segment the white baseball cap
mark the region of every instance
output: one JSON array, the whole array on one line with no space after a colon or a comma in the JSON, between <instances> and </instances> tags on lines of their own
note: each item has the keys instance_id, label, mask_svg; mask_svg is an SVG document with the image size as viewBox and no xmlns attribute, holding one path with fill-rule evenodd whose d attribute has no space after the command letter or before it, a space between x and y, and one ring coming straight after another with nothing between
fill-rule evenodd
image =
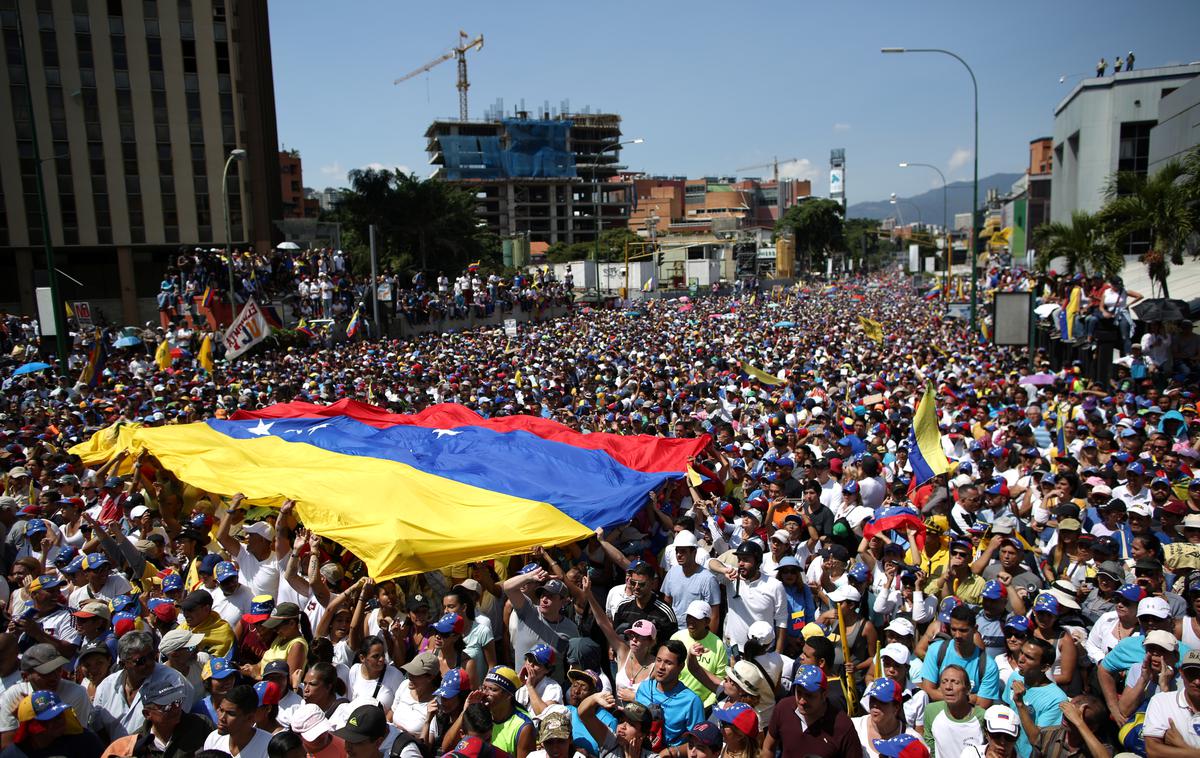
<instances>
[{"instance_id":1,"label":"white baseball cap","mask_svg":"<svg viewBox=\"0 0 1200 758\"><path fill-rule=\"evenodd\" d=\"M273 531L270 525L263 521L253 523L243 526L242 531L243 535L257 535L265 539L270 540L274 539Z\"/></svg>"},{"instance_id":2,"label":"white baseball cap","mask_svg":"<svg viewBox=\"0 0 1200 758\"><path fill-rule=\"evenodd\" d=\"M673 548L698 548L698 541L693 532L687 530L683 530L676 533L672 545Z\"/></svg>"},{"instance_id":3,"label":"white baseball cap","mask_svg":"<svg viewBox=\"0 0 1200 758\"><path fill-rule=\"evenodd\" d=\"M1152 517L1153 513L1150 507L1144 504L1138 504L1130 507L1126 510L1128 515L1135 515L1149 518Z\"/></svg>"},{"instance_id":4,"label":"white baseball cap","mask_svg":"<svg viewBox=\"0 0 1200 758\"><path fill-rule=\"evenodd\" d=\"M756 621L747 629L747 636L749 640L753 640L765 645L774 641L775 637L775 629L767 621Z\"/></svg>"},{"instance_id":5,"label":"white baseball cap","mask_svg":"<svg viewBox=\"0 0 1200 758\"><path fill-rule=\"evenodd\" d=\"M706 619L711 618L711 606L707 603L701 600L693 600L688 605L685 613L686 617L702 619Z\"/></svg>"},{"instance_id":6,"label":"white baseball cap","mask_svg":"<svg viewBox=\"0 0 1200 758\"><path fill-rule=\"evenodd\" d=\"M910 659L910 651L904 646L898 643L892 643L883 647L880 653L881 657L890 659L901 665L907 664Z\"/></svg>"},{"instance_id":7,"label":"white baseball cap","mask_svg":"<svg viewBox=\"0 0 1200 758\"><path fill-rule=\"evenodd\" d=\"M771 539L780 541L785 544L788 544L790 540L790 535L785 529L777 529L771 534Z\"/></svg>"},{"instance_id":8,"label":"white baseball cap","mask_svg":"<svg viewBox=\"0 0 1200 758\"><path fill-rule=\"evenodd\" d=\"M1137 609L1137 616L1152 616L1165 619L1170 617L1170 609L1165 599L1158 597L1145 597L1139 603Z\"/></svg>"},{"instance_id":9,"label":"white baseball cap","mask_svg":"<svg viewBox=\"0 0 1200 758\"><path fill-rule=\"evenodd\" d=\"M149 508L144 505L137 505L130 510L130 519L138 519L140 518L149 512Z\"/></svg>"},{"instance_id":10,"label":"white baseball cap","mask_svg":"<svg viewBox=\"0 0 1200 758\"><path fill-rule=\"evenodd\" d=\"M828 597L830 601L836 603L846 601L857 602L861 600L861 595L859 591L851 585L847 584L836 589L829 593Z\"/></svg>"},{"instance_id":11,"label":"white baseball cap","mask_svg":"<svg viewBox=\"0 0 1200 758\"><path fill-rule=\"evenodd\" d=\"M896 617L885 627L885 631L891 631L902 636L914 636L916 631L914 625L909 619L902 617Z\"/></svg>"},{"instance_id":12,"label":"white baseball cap","mask_svg":"<svg viewBox=\"0 0 1200 758\"><path fill-rule=\"evenodd\" d=\"M1147 634L1142 645L1154 645L1163 649L1169 652L1173 652L1177 650L1179 641L1172 633L1164 630L1153 630Z\"/></svg>"},{"instance_id":13,"label":"white baseball cap","mask_svg":"<svg viewBox=\"0 0 1200 758\"><path fill-rule=\"evenodd\" d=\"M992 705L985 711L984 718L986 732L1004 734L1016 738L1019 731L1019 722L1016 713L1006 705Z\"/></svg>"}]
</instances>

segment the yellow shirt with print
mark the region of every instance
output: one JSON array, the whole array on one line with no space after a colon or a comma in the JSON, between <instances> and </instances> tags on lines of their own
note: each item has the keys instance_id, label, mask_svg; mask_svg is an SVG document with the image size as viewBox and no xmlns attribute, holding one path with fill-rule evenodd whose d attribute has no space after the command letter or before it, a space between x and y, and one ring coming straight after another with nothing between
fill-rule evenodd
<instances>
[{"instance_id":1,"label":"yellow shirt with print","mask_svg":"<svg viewBox=\"0 0 1200 758\"><path fill-rule=\"evenodd\" d=\"M204 635L200 648L212 656L225 657L231 649L235 641L233 631L229 624L218 614L214 610L206 620L194 628L190 628L185 622L180 628Z\"/></svg>"}]
</instances>

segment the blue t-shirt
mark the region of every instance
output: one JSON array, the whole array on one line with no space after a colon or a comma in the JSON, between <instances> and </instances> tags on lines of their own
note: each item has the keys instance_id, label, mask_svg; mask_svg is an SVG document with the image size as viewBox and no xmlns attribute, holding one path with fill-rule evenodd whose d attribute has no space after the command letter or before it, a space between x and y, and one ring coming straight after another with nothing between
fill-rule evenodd
<instances>
[{"instance_id":1,"label":"blue t-shirt","mask_svg":"<svg viewBox=\"0 0 1200 758\"><path fill-rule=\"evenodd\" d=\"M673 566L666 575L661 589L662 594L671 598L671 604L678 621L679 629L686 628L686 609L693 600L700 600L709 605L718 605L720 601L719 587L712 573L701 566L690 576L685 576L680 566Z\"/></svg>"},{"instance_id":2,"label":"blue t-shirt","mask_svg":"<svg viewBox=\"0 0 1200 758\"><path fill-rule=\"evenodd\" d=\"M1102 660L1101 665L1108 671L1114 673L1126 672L1135 665L1140 665L1145 658L1144 643L1144 636L1139 634L1122 639ZM1189 647L1181 643L1178 645L1180 661L1190 651Z\"/></svg>"},{"instance_id":3,"label":"blue t-shirt","mask_svg":"<svg viewBox=\"0 0 1200 758\"><path fill-rule=\"evenodd\" d=\"M998 668L993 658L986 657L985 652L973 646L973 654L965 659L959 655L957 648L951 640L937 640L929 646L918 680L930 681L936 685L939 681L942 670L948 665L956 664L965 669L971 682L971 693L996 702L1000 696L1000 681ZM979 660L982 656L985 662L982 681L978 681ZM940 648L949 645L940 667L937 662Z\"/></svg>"},{"instance_id":4,"label":"blue t-shirt","mask_svg":"<svg viewBox=\"0 0 1200 758\"><path fill-rule=\"evenodd\" d=\"M1052 681L1044 685L1026 689L1023 700L1025 704L1030 710L1035 724L1040 728L1062 724L1062 713L1058 704L1069 699L1063 690ZM1022 758L1029 758L1032 751L1032 746L1024 729L1019 729L1016 747L1017 753ZM1003 702L1016 712L1016 707L1012 695L1012 681L1024 681L1021 674L1015 671L1010 676L1002 697Z\"/></svg>"},{"instance_id":5,"label":"blue t-shirt","mask_svg":"<svg viewBox=\"0 0 1200 758\"><path fill-rule=\"evenodd\" d=\"M663 712L665 741L669 747L683 744L685 733L692 727L705 721L703 703L695 693L681 682L677 682L670 692L664 694L658 687L658 683L652 679L647 679L637 687L635 700L645 705L659 705Z\"/></svg>"},{"instance_id":6,"label":"blue t-shirt","mask_svg":"<svg viewBox=\"0 0 1200 758\"><path fill-rule=\"evenodd\" d=\"M579 717L577 706L567 706L571 716L572 734L572 744L575 749L586 752L590 755L596 755L600 753L598 745ZM598 720L615 733L619 721L613 714L606 710L597 708L594 712Z\"/></svg>"}]
</instances>

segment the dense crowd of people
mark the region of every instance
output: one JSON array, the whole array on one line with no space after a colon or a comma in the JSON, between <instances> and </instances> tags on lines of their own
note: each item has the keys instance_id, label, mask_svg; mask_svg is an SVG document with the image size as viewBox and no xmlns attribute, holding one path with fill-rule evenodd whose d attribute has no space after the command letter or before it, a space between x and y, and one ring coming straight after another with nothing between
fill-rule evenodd
<instances>
[{"instance_id":1,"label":"dense crowd of people","mask_svg":"<svg viewBox=\"0 0 1200 758\"><path fill-rule=\"evenodd\" d=\"M452 279L444 274L429 278L420 270L406 280L386 266L373 282L370 276L355 276L344 251L330 248L278 249L262 253L251 250L234 252L232 267L234 296L239 304L249 299L283 304L289 323L314 319L347 320L360 306L370 313L372 296L379 300L382 327L394 319L402 319L410 326L490 316L494 313L527 312L572 302L572 282L557 282L545 270L505 277L496 272L482 273L475 264ZM173 265L165 272L157 297L162 326L199 320L206 295L220 301L228 301L230 265L224 250L199 248L180 252Z\"/></svg>"},{"instance_id":2,"label":"dense crowd of people","mask_svg":"<svg viewBox=\"0 0 1200 758\"><path fill-rule=\"evenodd\" d=\"M627 310L578 309L566 316L525 325L515 339L496 329L253 353L206 372L186 353L162 369L145 348L111 349L95 383L47 371L12 374L32 356L33 332L4 314L0 421L5 631L0 643L0 756L433 756L567 758L979 757L1140 756L1182 758L1200 752L1200 559L1197 387L1189 370L1132 372L1121 364L1104 384L1020 349L993 346L951 319L898 276L875 276L689 300L651 300ZM359 557L299 523L293 508L248 507L239 494L198 491L143 453L88 467L69 448L113 423L184 424L292 400L329 403L349 396L406 414L440 403L460 403L486 417L531 413L583 432L711 438L690 474L651 494L639 515L575 543L398 578L367 577ZM914 417L928 385L934 397L946 472L924 478L932 452L913 443ZM93 347L81 335L71 366L82 370ZM867 337L860 315L882 324L881 339ZM989 286L1021 286L1002 273Z\"/></svg>"}]
</instances>

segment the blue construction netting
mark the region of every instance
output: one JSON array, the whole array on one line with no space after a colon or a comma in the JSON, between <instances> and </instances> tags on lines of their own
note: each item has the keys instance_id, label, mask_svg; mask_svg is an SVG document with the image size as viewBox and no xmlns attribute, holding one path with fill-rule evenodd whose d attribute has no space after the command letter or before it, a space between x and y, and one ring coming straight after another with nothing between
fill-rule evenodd
<instances>
[{"instance_id":1,"label":"blue construction netting","mask_svg":"<svg viewBox=\"0 0 1200 758\"><path fill-rule=\"evenodd\" d=\"M443 135L438 137L445 163L444 173L447 179L552 178L571 178L577 176L574 155L567 150L567 137L571 122L542 120L506 119L503 122L508 138L509 149L502 149L499 136L475 136Z\"/></svg>"}]
</instances>

